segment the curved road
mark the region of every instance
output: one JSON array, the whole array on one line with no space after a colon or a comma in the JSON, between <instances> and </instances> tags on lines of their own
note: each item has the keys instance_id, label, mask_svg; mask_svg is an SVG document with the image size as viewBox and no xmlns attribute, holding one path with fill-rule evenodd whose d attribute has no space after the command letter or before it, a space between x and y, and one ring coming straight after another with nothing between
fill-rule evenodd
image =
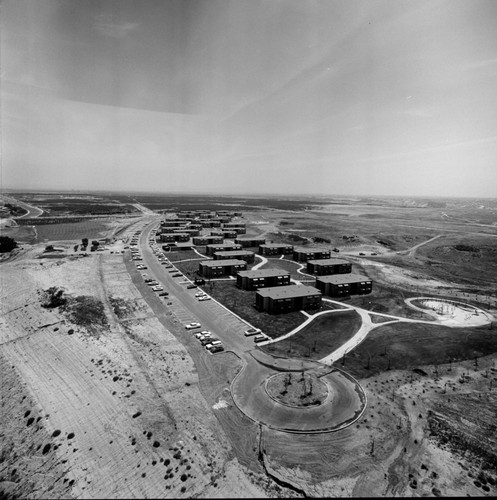
<instances>
[{"instance_id":1,"label":"curved road","mask_svg":"<svg viewBox=\"0 0 497 500\"><path fill-rule=\"evenodd\" d=\"M28 213L23 215L19 217L15 217L15 219L29 218L33 218L41 216L43 214L43 210L37 207L30 205L15 198L9 197L2 194L2 198L7 202L21 207L28 211Z\"/></svg>"},{"instance_id":2,"label":"curved road","mask_svg":"<svg viewBox=\"0 0 497 500\"><path fill-rule=\"evenodd\" d=\"M264 390L265 380L276 373L283 371L302 371L302 360L276 359L259 351L254 344L253 337L245 337L244 332L247 328L247 323L232 313L214 300L199 302L194 296L198 289L187 289L186 285L191 282L183 276L174 278L160 263L148 245L149 234L153 226L157 225L157 217L147 224L139 239L143 261L148 268L146 273L161 282L171 295L171 303L170 307L184 324L193 321L201 323L203 329L207 329L221 339L227 351L232 351L240 357L244 366L233 381L231 389L234 402L241 411L254 421L282 431L307 433L328 432L340 429L352 423L360 417L366 406L366 399L361 387L352 377L318 362L307 363L304 368L319 374L330 389L331 398L319 407L293 408L282 405L271 399Z\"/></svg>"}]
</instances>

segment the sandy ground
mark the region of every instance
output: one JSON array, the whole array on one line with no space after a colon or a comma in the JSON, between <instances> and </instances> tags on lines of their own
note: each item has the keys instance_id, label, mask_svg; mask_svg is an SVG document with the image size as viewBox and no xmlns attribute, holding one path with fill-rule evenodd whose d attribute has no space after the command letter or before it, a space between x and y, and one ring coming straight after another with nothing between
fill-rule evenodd
<instances>
[{"instance_id":1,"label":"sandy ground","mask_svg":"<svg viewBox=\"0 0 497 500\"><path fill-rule=\"evenodd\" d=\"M496 355L479 360L478 367L467 361L454 366L427 367L423 376L403 371L391 371L359 381L366 393L368 403L364 416L352 426L334 433L299 435L281 432L255 424L237 410L228 387L237 371L237 361L231 353L193 361L184 346L177 340L184 335L180 319L173 310L159 319L131 281L121 253L124 243L118 241L106 250L79 257L73 251L74 242L56 242L64 251L55 258L41 257L44 246L26 247L13 260L1 263L0 369L2 418L0 422L1 453L0 490L11 497L44 498L226 497L299 496L371 496L496 495L495 484L484 490L474 482L482 462L466 450L459 453L430 437L427 416L451 397L481 397L480 410L496 408L494 400L497 383ZM39 292L53 286L62 287L68 297L92 295L103 303L108 326L93 330L73 323L59 310L41 308ZM399 279L401 283L420 280L385 266L385 279ZM462 424L470 430L489 423L470 416ZM119 237L130 236L133 227Z\"/></svg>"},{"instance_id":2,"label":"sandy ground","mask_svg":"<svg viewBox=\"0 0 497 500\"><path fill-rule=\"evenodd\" d=\"M200 394L195 366L182 345L157 319L130 280L120 253L96 252L87 257L74 257L71 244L66 257L38 259L43 247L33 247L21 258L2 265L2 321L0 327L0 356L10 384L2 385L2 449L9 449L8 458L0 465L2 490L21 497L69 497L84 498L107 497L221 497L266 496L265 492L249 480L244 469L235 458L230 445L212 410ZM39 292L53 286L63 287L68 296L93 295L104 303L109 325L95 332L71 323L60 311L41 308ZM8 443L6 427L10 425L22 432L35 429L26 412L42 419L35 422L37 435L44 435L39 448L32 436L24 436L23 442ZM121 305L117 316L112 305L117 299Z\"/></svg>"}]
</instances>

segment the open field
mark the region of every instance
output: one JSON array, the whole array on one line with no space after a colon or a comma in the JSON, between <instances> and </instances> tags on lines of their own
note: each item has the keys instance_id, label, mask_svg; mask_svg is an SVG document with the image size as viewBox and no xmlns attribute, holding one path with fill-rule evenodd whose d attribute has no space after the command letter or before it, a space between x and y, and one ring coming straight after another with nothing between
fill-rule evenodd
<instances>
[{"instance_id":1,"label":"open field","mask_svg":"<svg viewBox=\"0 0 497 500\"><path fill-rule=\"evenodd\" d=\"M321 359L335 350L352 337L360 327L361 320L357 313L353 311L339 311L322 315L318 317L311 323L298 332L287 339L267 345L261 348L269 353L280 356L317 359Z\"/></svg>"},{"instance_id":2,"label":"open field","mask_svg":"<svg viewBox=\"0 0 497 500\"><path fill-rule=\"evenodd\" d=\"M198 302L182 282L157 274L171 294L166 300L147 288L124 246L134 232L157 223L161 217L150 214L132 219L97 220L94 234L88 222L47 227L43 240L28 242L1 262L0 376L2 397L0 491L10 498L153 497L426 496L481 495L494 496L497 492L495 425L497 378L497 326L450 327L439 324L426 312L409 307L404 300L418 296L417 305L443 298L475 305L495 317L497 313L496 269L497 201L471 200L372 198L309 199L202 196L119 195L98 193L93 201L98 204L141 204L153 209L223 209L241 211L249 233L293 244L296 236L315 247L314 238L330 240L316 245L341 250L332 256L352 261L352 272L369 276L374 282L372 294L340 300L340 304L382 314L338 310L342 306L324 302L322 310L336 311L319 316L293 337L261 348L242 334L246 326L212 301ZM348 427L333 432L296 434L270 428L281 408L273 406L259 419L237 407L240 401L257 406L255 386L245 375L250 373L264 384L266 374L283 373L276 391L282 392L287 372L297 380L304 365L330 379L344 370L352 375L368 400L362 415ZM231 280L213 280L201 287L228 308L271 336L278 337L293 330L308 318L300 312L273 316L255 311L255 292L240 291ZM361 314L376 326L357 347L330 367L314 362L342 345L361 327ZM183 325L197 319L226 342L227 350L212 356ZM83 237L94 238L119 235L106 251L80 257L72 248ZM193 279L201 258L193 252L176 252L170 259L200 258L176 264ZM46 290L54 286L63 291L67 305L46 307ZM283 267L302 280L296 263L272 258L265 267ZM434 323L389 323L387 315ZM318 384L333 413L334 392ZM44 202L64 204L61 193L48 193ZM257 363L255 353L272 360L277 367ZM138 244L153 259L145 233ZM167 271L150 261L147 275ZM48 254L43 251L49 242L61 250ZM272 348L281 358L268 356ZM342 397L358 395L351 390Z\"/></svg>"},{"instance_id":3,"label":"open field","mask_svg":"<svg viewBox=\"0 0 497 500\"><path fill-rule=\"evenodd\" d=\"M392 369L409 370L421 365L427 365L431 366L466 360L471 360L497 352L497 342L496 327L451 328L438 325L396 323L378 327L369 334L365 341L346 356L345 367L356 377L366 377Z\"/></svg>"}]
</instances>

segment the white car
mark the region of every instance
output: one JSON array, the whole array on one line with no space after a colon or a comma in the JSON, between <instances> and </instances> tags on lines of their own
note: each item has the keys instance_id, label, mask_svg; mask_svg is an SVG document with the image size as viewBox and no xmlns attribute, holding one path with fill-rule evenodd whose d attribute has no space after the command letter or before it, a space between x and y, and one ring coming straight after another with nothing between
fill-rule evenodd
<instances>
[{"instance_id":1,"label":"white car","mask_svg":"<svg viewBox=\"0 0 497 500\"><path fill-rule=\"evenodd\" d=\"M160 285L158 285L151 288L153 289L151 290L156 291L162 291L165 289Z\"/></svg>"},{"instance_id":2,"label":"white car","mask_svg":"<svg viewBox=\"0 0 497 500\"><path fill-rule=\"evenodd\" d=\"M201 324L196 322L193 322L186 325L185 324L185 328L191 330L189 329L201 328Z\"/></svg>"},{"instance_id":3,"label":"white car","mask_svg":"<svg viewBox=\"0 0 497 500\"><path fill-rule=\"evenodd\" d=\"M206 295L203 296L199 297L198 300L200 301L204 301L209 300L212 298Z\"/></svg>"},{"instance_id":4,"label":"white car","mask_svg":"<svg viewBox=\"0 0 497 500\"><path fill-rule=\"evenodd\" d=\"M244 332L245 336L251 336L256 335L262 333L260 329L254 328L250 328Z\"/></svg>"},{"instance_id":5,"label":"white car","mask_svg":"<svg viewBox=\"0 0 497 500\"><path fill-rule=\"evenodd\" d=\"M203 292L197 292L195 295L195 297L201 297L205 295L205 293Z\"/></svg>"}]
</instances>

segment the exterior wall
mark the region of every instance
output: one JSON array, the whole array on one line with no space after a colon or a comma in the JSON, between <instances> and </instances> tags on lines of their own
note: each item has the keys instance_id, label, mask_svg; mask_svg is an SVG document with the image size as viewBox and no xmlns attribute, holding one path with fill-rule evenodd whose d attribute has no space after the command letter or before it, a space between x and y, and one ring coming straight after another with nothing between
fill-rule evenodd
<instances>
[{"instance_id":1,"label":"exterior wall","mask_svg":"<svg viewBox=\"0 0 497 500\"><path fill-rule=\"evenodd\" d=\"M210 266L203 263L199 263L199 274L204 277L208 278L212 278L224 276L233 275L239 271L246 270L246 263L242 264L233 264L223 265L222 261L220 261L218 266Z\"/></svg>"},{"instance_id":2,"label":"exterior wall","mask_svg":"<svg viewBox=\"0 0 497 500\"><path fill-rule=\"evenodd\" d=\"M264 255L278 255L285 254L285 255L294 253L293 252L293 246L289 246L285 245L275 247L271 246L269 247L265 245L260 245L258 251L259 254Z\"/></svg>"},{"instance_id":3,"label":"exterior wall","mask_svg":"<svg viewBox=\"0 0 497 500\"><path fill-rule=\"evenodd\" d=\"M162 233L160 236L160 242L164 243L169 242L174 242L175 240L175 234L173 233Z\"/></svg>"},{"instance_id":4,"label":"exterior wall","mask_svg":"<svg viewBox=\"0 0 497 500\"><path fill-rule=\"evenodd\" d=\"M270 314L279 314L286 313L303 309L315 309L321 306L322 300L321 295L285 298L279 298L275 299L263 296L256 293L256 300L255 307L260 311L268 312Z\"/></svg>"},{"instance_id":5,"label":"exterior wall","mask_svg":"<svg viewBox=\"0 0 497 500\"><path fill-rule=\"evenodd\" d=\"M229 244L210 244L206 246L206 255L213 255L217 252L230 251L238 251L242 249L241 245Z\"/></svg>"},{"instance_id":6,"label":"exterior wall","mask_svg":"<svg viewBox=\"0 0 497 500\"><path fill-rule=\"evenodd\" d=\"M259 239L261 238L255 239L243 239L235 238L235 243L239 244L243 247L251 247L258 246L264 244L265 244L265 239Z\"/></svg>"},{"instance_id":7,"label":"exterior wall","mask_svg":"<svg viewBox=\"0 0 497 500\"><path fill-rule=\"evenodd\" d=\"M270 276L266 277L254 278L243 276L237 275L237 287L238 287L244 290L256 290L260 288L279 286L285 286L290 285L290 274L285 275L281 275L275 276Z\"/></svg>"},{"instance_id":8,"label":"exterior wall","mask_svg":"<svg viewBox=\"0 0 497 500\"><path fill-rule=\"evenodd\" d=\"M340 297L352 295L357 294L368 294L372 292L372 280L364 280L359 282L345 283L341 283L337 284L333 283L319 281L317 278L316 282L316 286L324 295L334 297Z\"/></svg>"},{"instance_id":9,"label":"exterior wall","mask_svg":"<svg viewBox=\"0 0 497 500\"><path fill-rule=\"evenodd\" d=\"M351 273L351 263L345 264L325 265L321 265L317 263L311 262L307 262L307 272L310 274L314 274L320 276L326 275L341 274Z\"/></svg>"},{"instance_id":10,"label":"exterior wall","mask_svg":"<svg viewBox=\"0 0 497 500\"><path fill-rule=\"evenodd\" d=\"M293 260L301 262L307 262L308 260L329 259L331 256L330 251L325 250L321 251L309 252L297 250L293 250Z\"/></svg>"},{"instance_id":11,"label":"exterior wall","mask_svg":"<svg viewBox=\"0 0 497 500\"><path fill-rule=\"evenodd\" d=\"M362 282L354 283L351 288L351 293L354 294L368 294L372 292L372 281L364 281Z\"/></svg>"},{"instance_id":12,"label":"exterior wall","mask_svg":"<svg viewBox=\"0 0 497 500\"><path fill-rule=\"evenodd\" d=\"M203 236L193 237L193 244L196 245L201 245L216 244L223 243L224 239L222 237L218 236L209 236L201 237Z\"/></svg>"},{"instance_id":13,"label":"exterior wall","mask_svg":"<svg viewBox=\"0 0 497 500\"><path fill-rule=\"evenodd\" d=\"M240 259L245 261L248 263L253 263L255 259L255 254L251 252L238 253L234 255L231 251L217 251L213 253L214 260L236 259ZM233 252L238 252L237 250Z\"/></svg>"}]
</instances>

